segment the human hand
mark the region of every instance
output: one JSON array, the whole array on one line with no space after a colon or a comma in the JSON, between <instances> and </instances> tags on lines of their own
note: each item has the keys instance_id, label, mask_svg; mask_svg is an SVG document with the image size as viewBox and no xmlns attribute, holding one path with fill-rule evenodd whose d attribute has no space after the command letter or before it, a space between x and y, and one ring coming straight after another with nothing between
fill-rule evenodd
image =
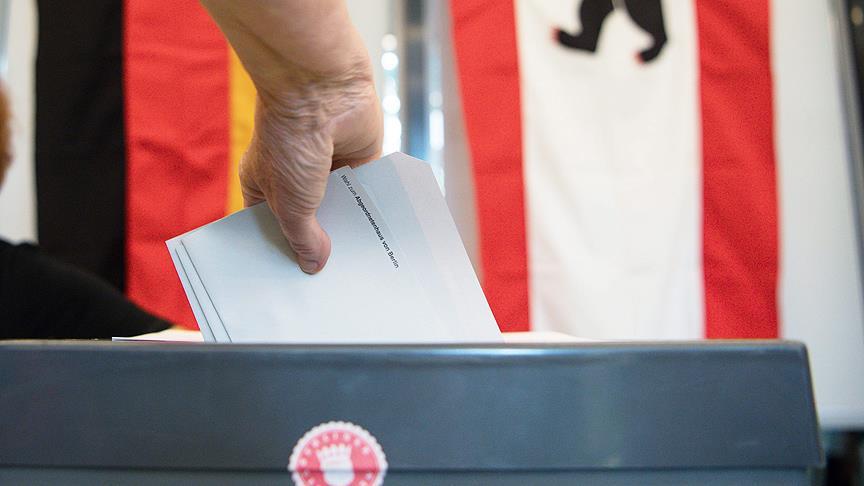
<instances>
[{"instance_id":1,"label":"human hand","mask_svg":"<svg viewBox=\"0 0 864 486\"><path fill-rule=\"evenodd\" d=\"M253 139L240 164L240 180L246 206L266 200L279 222L282 231L296 254L301 269L309 274L321 271L330 254L330 240L317 221L316 212L323 197L330 170L347 164L354 166L378 157L381 149L383 127L379 101L375 92L370 60L360 35L351 22L344 0L201 0L235 50L254 83L258 93Z\"/></svg>"},{"instance_id":2,"label":"human hand","mask_svg":"<svg viewBox=\"0 0 864 486\"><path fill-rule=\"evenodd\" d=\"M374 87L370 64L367 59L345 74L323 78L302 76L278 88L264 91L260 86L252 141L240 164L240 179L245 204L249 206L266 200L279 223L283 233L297 256L298 264L304 272L314 274L322 269L330 255L331 245L329 237L317 222L316 213L323 197L330 171L344 165L356 166L380 156L383 129L380 105Z\"/></svg>"}]
</instances>

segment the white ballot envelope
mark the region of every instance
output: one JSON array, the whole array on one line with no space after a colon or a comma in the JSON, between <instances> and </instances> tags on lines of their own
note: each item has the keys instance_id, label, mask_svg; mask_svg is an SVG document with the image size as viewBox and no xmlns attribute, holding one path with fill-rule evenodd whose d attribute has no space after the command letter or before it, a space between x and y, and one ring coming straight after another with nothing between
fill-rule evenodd
<instances>
[{"instance_id":1,"label":"white ballot envelope","mask_svg":"<svg viewBox=\"0 0 864 486\"><path fill-rule=\"evenodd\" d=\"M315 276L303 273L267 204L253 206L167 241L167 245L205 342L351 343L466 343L501 342L501 335L429 165L399 152L354 169L344 167L332 172L317 218L332 240L332 252L326 267Z\"/></svg>"}]
</instances>

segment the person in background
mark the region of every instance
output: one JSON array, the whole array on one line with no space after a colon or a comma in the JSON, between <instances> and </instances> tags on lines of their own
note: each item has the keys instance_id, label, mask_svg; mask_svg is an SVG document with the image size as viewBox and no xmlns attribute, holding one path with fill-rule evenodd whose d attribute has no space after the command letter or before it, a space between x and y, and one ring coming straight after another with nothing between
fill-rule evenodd
<instances>
[{"instance_id":1,"label":"person in background","mask_svg":"<svg viewBox=\"0 0 864 486\"><path fill-rule=\"evenodd\" d=\"M241 185L246 206L266 201L280 223L283 233L297 255L301 270L313 274L323 269L331 250L330 239L316 220L316 211L322 200L330 170L347 164L353 167L379 157L382 145L383 125L379 99L375 91L370 57L358 32L352 24L344 0L201 0L222 30L253 80L258 93L253 139L240 165Z\"/></svg>"},{"instance_id":2,"label":"person in background","mask_svg":"<svg viewBox=\"0 0 864 486\"><path fill-rule=\"evenodd\" d=\"M24 338L45 339L77 339L110 338L114 336L133 336L167 329L170 324L142 310L109 285L96 277L40 253L37 247L27 244L14 245L0 238L0 339ZM11 162L10 123L9 101L0 85L0 189L7 169Z\"/></svg>"}]
</instances>

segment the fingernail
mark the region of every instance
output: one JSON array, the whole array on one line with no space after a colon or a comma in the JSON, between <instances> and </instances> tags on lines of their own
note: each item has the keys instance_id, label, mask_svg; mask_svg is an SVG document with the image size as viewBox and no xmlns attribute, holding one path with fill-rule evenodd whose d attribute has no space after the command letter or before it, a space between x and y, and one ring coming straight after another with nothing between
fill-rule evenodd
<instances>
[{"instance_id":1,"label":"fingernail","mask_svg":"<svg viewBox=\"0 0 864 486\"><path fill-rule=\"evenodd\" d=\"M316 274L319 270L319 264L316 260L304 259L300 258L299 261L299 265L302 271L308 274Z\"/></svg>"}]
</instances>

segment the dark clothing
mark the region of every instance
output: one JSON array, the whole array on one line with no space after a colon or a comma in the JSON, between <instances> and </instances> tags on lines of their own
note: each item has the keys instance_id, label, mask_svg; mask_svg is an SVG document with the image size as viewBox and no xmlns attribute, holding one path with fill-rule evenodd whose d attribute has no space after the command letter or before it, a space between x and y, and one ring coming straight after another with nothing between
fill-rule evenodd
<instances>
[{"instance_id":1,"label":"dark clothing","mask_svg":"<svg viewBox=\"0 0 864 486\"><path fill-rule=\"evenodd\" d=\"M114 336L130 336L163 330L169 327L168 323L144 311L129 301L115 289L96 277L40 253L36 247L27 244L13 245L0 239L0 338L42 338L69 339L110 338Z\"/></svg>"},{"instance_id":2,"label":"dark clothing","mask_svg":"<svg viewBox=\"0 0 864 486\"><path fill-rule=\"evenodd\" d=\"M46 254L98 276L122 292L125 288L125 245L127 226L127 169L123 79L123 30L124 8L129 2L109 0L66 1L62 0L37 0L38 34L35 73L34 163L35 167L38 235L40 248Z\"/></svg>"}]
</instances>

